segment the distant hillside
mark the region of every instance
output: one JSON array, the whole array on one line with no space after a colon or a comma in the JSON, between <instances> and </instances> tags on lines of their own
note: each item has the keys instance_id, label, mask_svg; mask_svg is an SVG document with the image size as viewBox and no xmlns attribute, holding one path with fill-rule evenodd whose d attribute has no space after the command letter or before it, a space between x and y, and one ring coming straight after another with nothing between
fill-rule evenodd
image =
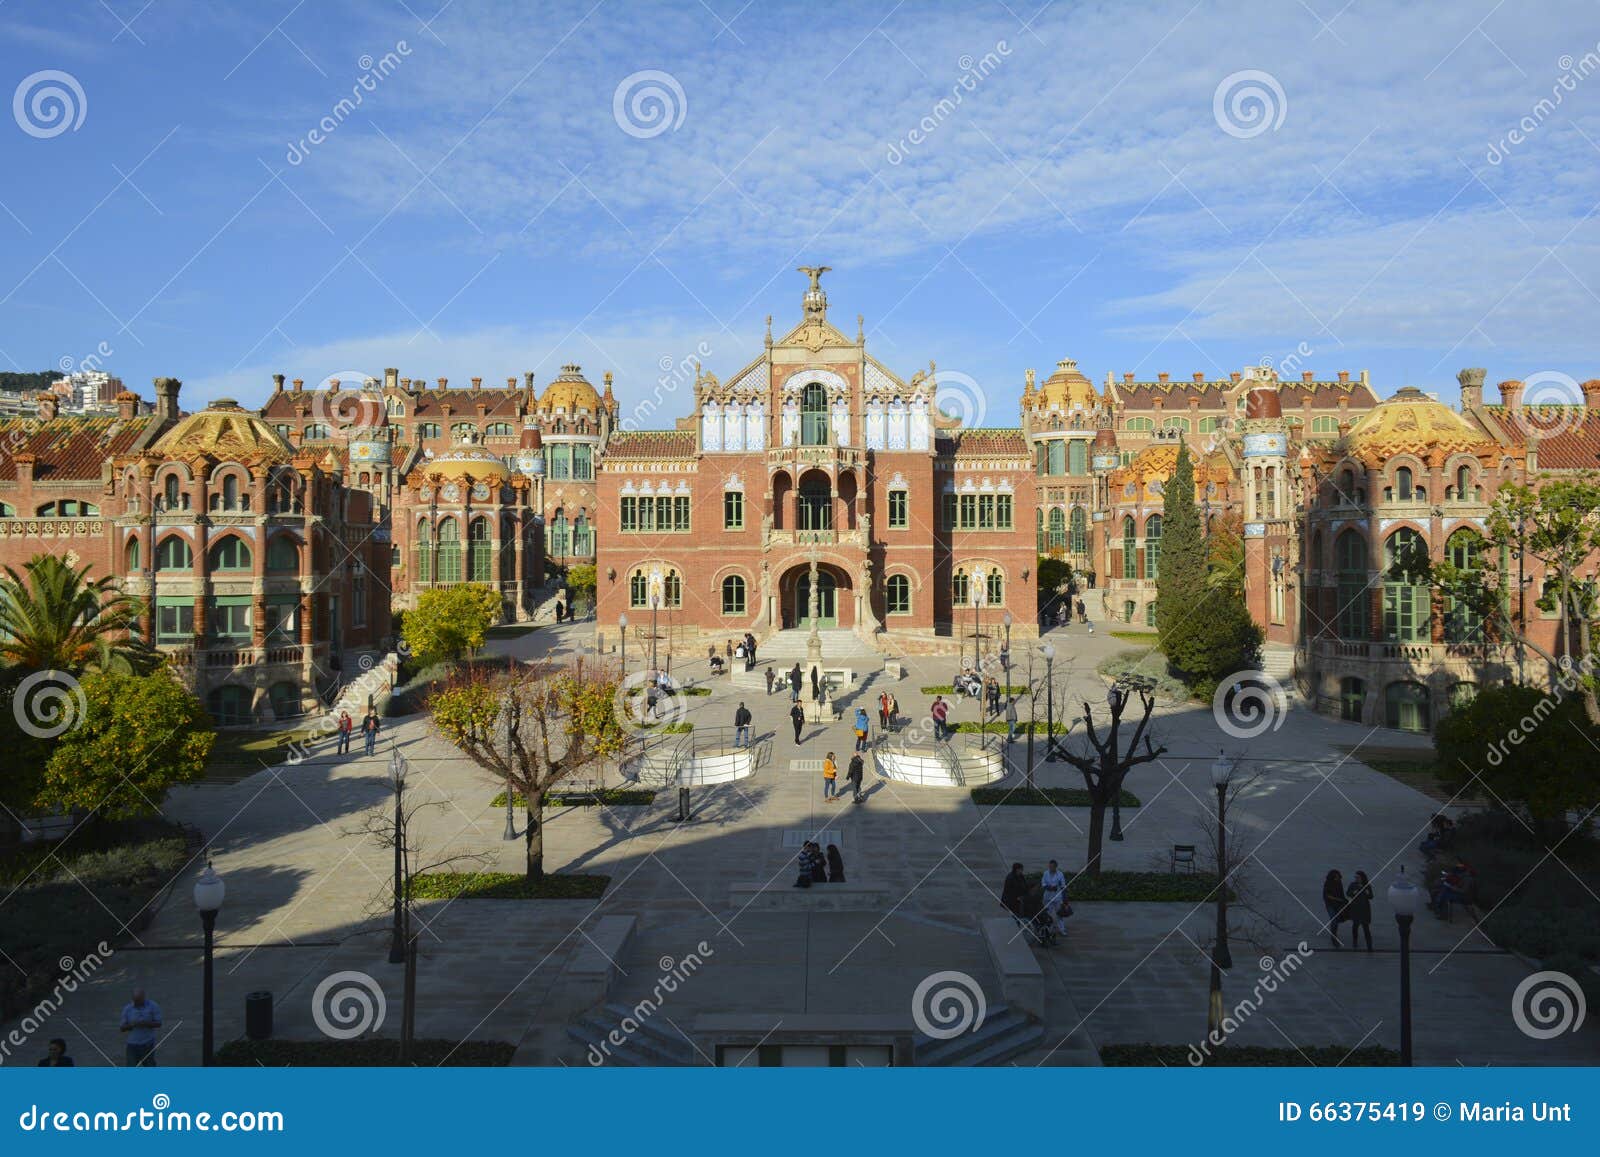
<instances>
[{"instance_id":1,"label":"distant hillside","mask_svg":"<svg viewBox=\"0 0 1600 1157\"><path fill-rule=\"evenodd\" d=\"M34 392L48 389L55 381L60 379L62 375L55 371L42 371L33 373L0 372L0 391L15 393Z\"/></svg>"}]
</instances>

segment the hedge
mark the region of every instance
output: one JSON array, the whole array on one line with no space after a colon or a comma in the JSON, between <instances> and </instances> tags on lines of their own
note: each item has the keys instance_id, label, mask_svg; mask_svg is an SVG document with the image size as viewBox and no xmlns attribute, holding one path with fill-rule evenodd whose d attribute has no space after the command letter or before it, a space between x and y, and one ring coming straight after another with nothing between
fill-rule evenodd
<instances>
[{"instance_id":1,"label":"hedge","mask_svg":"<svg viewBox=\"0 0 1600 1157\"><path fill-rule=\"evenodd\" d=\"M1092 803L1088 791L1082 788L1034 787L1020 786L1012 788L997 786L987 786L972 789L971 794L974 803L981 806L1012 805L1010 806L1090 807ZM1123 808L1135 808L1141 806L1139 798L1124 788L1119 794L1118 805Z\"/></svg>"},{"instance_id":2,"label":"hedge","mask_svg":"<svg viewBox=\"0 0 1600 1157\"><path fill-rule=\"evenodd\" d=\"M964 721L954 724L952 729L957 732L996 734L1009 734L1008 724L1002 719L998 720L991 719L981 725L974 721ZM1017 726L1018 735L1026 735L1031 727L1035 735L1044 736L1050 734L1048 722L1044 720L1038 720L1031 723L1019 720ZM1057 720L1054 725L1056 735L1065 736L1069 730L1069 726L1065 721Z\"/></svg>"},{"instance_id":3,"label":"hedge","mask_svg":"<svg viewBox=\"0 0 1600 1157\"><path fill-rule=\"evenodd\" d=\"M544 797L544 806L549 807L586 806L598 803L609 806L644 806L653 803L656 793L652 790L609 788L592 793L579 791L567 791L555 794L547 793ZM491 807L502 808L506 803L506 792L502 790L491 801ZM513 807L525 807L525 799L520 791L513 796Z\"/></svg>"},{"instance_id":4,"label":"hedge","mask_svg":"<svg viewBox=\"0 0 1600 1157\"><path fill-rule=\"evenodd\" d=\"M233 1067L292 1067L296 1066L389 1067L401 1065L399 1039L371 1037L351 1040L234 1040L222 1045L216 1052L217 1065ZM502 1067L508 1065L517 1048L516 1044L500 1041L454 1041L439 1039L413 1039L411 1059L404 1063L420 1067Z\"/></svg>"},{"instance_id":5,"label":"hedge","mask_svg":"<svg viewBox=\"0 0 1600 1157\"><path fill-rule=\"evenodd\" d=\"M600 899L612 879L609 875L549 874L536 881L523 874L490 872L470 872L458 873L441 872L412 875L408 884L411 899Z\"/></svg>"},{"instance_id":6,"label":"hedge","mask_svg":"<svg viewBox=\"0 0 1600 1157\"><path fill-rule=\"evenodd\" d=\"M1277 1047L1224 1045L1211 1050L1202 1067L1391 1067L1400 1065L1400 1053L1382 1046L1364 1046L1353 1050L1337 1045L1325 1046ZM1108 1067L1148 1066L1153 1067L1188 1067L1192 1065L1192 1046L1139 1043L1102 1046L1099 1051L1102 1064Z\"/></svg>"},{"instance_id":7,"label":"hedge","mask_svg":"<svg viewBox=\"0 0 1600 1157\"><path fill-rule=\"evenodd\" d=\"M955 691L953 684L923 686L919 690L922 695L954 695ZM1008 685L1002 686L1001 693L1005 695L1025 695L1030 691L1027 685Z\"/></svg>"}]
</instances>

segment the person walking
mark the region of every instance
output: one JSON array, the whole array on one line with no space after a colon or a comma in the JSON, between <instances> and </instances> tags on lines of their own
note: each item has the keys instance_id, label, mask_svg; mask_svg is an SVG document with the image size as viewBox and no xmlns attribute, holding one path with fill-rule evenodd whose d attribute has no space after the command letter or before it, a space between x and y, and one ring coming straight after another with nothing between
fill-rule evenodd
<instances>
[{"instance_id":1,"label":"person walking","mask_svg":"<svg viewBox=\"0 0 1600 1157\"><path fill-rule=\"evenodd\" d=\"M347 711L341 711L338 723L338 742L337 753L341 755L348 754L350 745L353 722Z\"/></svg>"},{"instance_id":2,"label":"person walking","mask_svg":"<svg viewBox=\"0 0 1600 1157\"><path fill-rule=\"evenodd\" d=\"M1005 712L1007 727L1007 743L1015 743L1018 719L1016 704L1016 696L1008 697Z\"/></svg>"},{"instance_id":3,"label":"person walking","mask_svg":"<svg viewBox=\"0 0 1600 1157\"><path fill-rule=\"evenodd\" d=\"M820 666L813 666L810 671L811 696L813 701L821 701Z\"/></svg>"},{"instance_id":4,"label":"person walking","mask_svg":"<svg viewBox=\"0 0 1600 1157\"><path fill-rule=\"evenodd\" d=\"M838 798L836 792L838 771L834 753L830 750L824 759L822 771L824 784L823 791L824 802L833 802Z\"/></svg>"},{"instance_id":5,"label":"person walking","mask_svg":"<svg viewBox=\"0 0 1600 1157\"><path fill-rule=\"evenodd\" d=\"M863 798L861 790L864 776L864 761L861 754L857 751L853 756L847 768L847 780L849 784L853 803L859 804Z\"/></svg>"},{"instance_id":6,"label":"person walking","mask_svg":"<svg viewBox=\"0 0 1600 1157\"><path fill-rule=\"evenodd\" d=\"M1076 607L1080 623L1087 624L1086 605L1080 597L1076 602Z\"/></svg>"},{"instance_id":7,"label":"person walking","mask_svg":"<svg viewBox=\"0 0 1600 1157\"><path fill-rule=\"evenodd\" d=\"M798 703L800 698L803 676L801 664L797 661L789 672L788 680L791 691L791 701Z\"/></svg>"},{"instance_id":8,"label":"person walking","mask_svg":"<svg viewBox=\"0 0 1600 1157\"><path fill-rule=\"evenodd\" d=\"M937 694L930 710L930 715L934 723L934 738L936 742L946 740L949 730L947 721L949 709L948 704Z\"/></svg>"},{"instance_id":9,"label":"person walking","mask_svg":"<svg viewBox=\"0 0 1600 1157\"><path fill-rule=\"evenodd\" d=\"M1066 931L1063 912L1066 904L1067 879L1060 870L1055 860L1050 860L1040 882L1043 893L1043 906L1050 921L1058 933L1064 935Z\"/></svg>"},{"instance_id":10,"label":"person walking","mask_svg":"<svg viewBox=\"0 0 1600 1157\"><path fill-rule=\"evenodd\" d=\"M126 1034L125 1059L127 1067L154 1067L156 1063L157 1032L163 1025L162 1014L158 1005L147 997L144 989L140 987L132 990L131 1001L121 1010L120 1031Z\"/></svg>"},{"instance_id":11,"label":"person walking","mask_svg":"<svg viewBox=\"0 0 1600 1157\"><path fill-rule=\"evenodd\" d=\"M734 714L735 734L735 747L748 747L750 743L752 715L745 703L741 700Z\"/></svg>"},{"instance_id":12,"label":"person walking","mask_svg":"<svg viewBox=\"0 0 1600 1157\"><path fill-rule=\"evenodd\" d=\"M988 714L998 716L1000 712L1000 685L994 677L990 676L985 681L985 689Z\"/></svg>"},{"instance_id":13,"label":"person walking","mask_svg":"<svg viewBox=\"0 0 1600 1157\"><path fill-rule=\"evenodd\" d=\"M869 725L869 719L864 707L858 707L854 720L855 751L860 752L866 750L868 746Z\"/></svg>"},{"instance_id":14,"label":"person walking","mask_svg":"<svg viewBox=\"0 0 1600 1157\"><path fill-rule=\"evenodd\" d=\"M1004 880L1000 897L1002 905L1020 924L1026 924L1025 902L1029 890L1023 863L1017 862L1011 866L1011 870Z\"/></svg>"},{"instance_id":15,"label":"person walking","mask_svg":"<svg viewBox=\"0 0 1600 1157\"><path fill-rule=\"evenodd\" d=\"M362 726L365 754L369 756L373 755L380 727L380 721L375 712L369 711L365 717Z\"/></svg>"},{"instance_id":16,"label":"person walking","mask_svg":"<svg viewBox=\"0 0 1600 1157\"><path fill-rule=\"evenodd\" d=\"M1374 895L1372 886L1365 871L1356 871L1346 894L1348 902L1346 913L1352 925L1351 949L1358 948L1358 933L1364 933L1368 953L1374 951L1371 930L1372 906Z\"/></svg>"},{"instance_id":17,"label":"person walking","mask_svg":"<svg viewBox=\"0 0 1600 1157\"><path fill-rule=\"evenodd\" d=\"M796 745L800 745L805 719L804 710L797 700L792 705L790 716L794 731L794 741Z\"/></svg>"},{"instance_id":18,"label":"person walking","mask_svg":"<svg viewBox=\"0 0 1600 1157\"><path fill-rule=\"evenodd\" d=\"M769 666L765 671L766 694L770 697L773 691L775 680L775 673L773 668Z\"/></svg>"},{"instance_id":19,"label":"person walking","mask_svg":"<svg viewBox=\"0 0 1600 1157\"><path fill-rule=\"evenodd\" d=\"M843 859L839 849L836 844L830 843L826 850L826 859L828 878L829 883L846 883Z\"/></svg>"},{"instance_id":20,"label":"person walking","mask_svg":"<svg viewBox=\"0 0 1600 1157\"><path fill-rule=\"evenodd\" d=\"M1347 899L1341 873L1336 868L1329 871L1325 878L1322 898L1329 922L1327 928L1328 935L1333 947L1338 948L1342 946L1338 933L1339 926L1345 918L1344 911Z\"/></svg>"},{"instance_id":21,"label":"person walking","mask_svg":"<svg viewBox=\"0 0 1600 1157\"><path fill-rule=\"evenodd\" d=\"M880 693L878 700L880 727L880 731L887 732L889 728L889 695L886 690Z\"/></svg>"},{"instance_id":22,"label":"person walking","mask_svg":"<svg viewBox=\"0 0 1600 1157\"><path fill-rule=\"evenodd\" d=\"M899 711L899 707L897 697L892 693L887 693L888 705L888 714L887 727L891 732L896 728Z\"/></svg>"}]
</instances>

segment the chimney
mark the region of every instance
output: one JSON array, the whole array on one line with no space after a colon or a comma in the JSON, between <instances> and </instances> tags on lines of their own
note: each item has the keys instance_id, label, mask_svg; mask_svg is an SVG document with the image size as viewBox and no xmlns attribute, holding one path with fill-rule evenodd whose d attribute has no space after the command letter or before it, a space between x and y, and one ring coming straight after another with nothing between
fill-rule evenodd
<instances>
[{"instance_id":1,"label":"chimney","mask_svg":"<svg viewBox=\"0 0 1600 1157\"><path fill-rule=\"evenodd\" d=\"M1166 372L1161 372L1157 374L1159 383L1165 383L1169 382L1169 374Z\"/></svg>"},{"instance_id":2,"label":"chimney","mask_svg":"<svg viewBox=\"0 0 1600 1157\"><path fill-rule=\"evenodd\" d=\"M1302 381L1305 383L1311 383L1315 380L1313 371L1302 371Z\"/></svg>"},{"instance_id":3,"label":"chimney","mask_svg":"<svg viewBox=\"0 0 1600 1157\"><path fill-rule=\"evenodd\" d=\"M330 395L339 393L341 383L340 379L334 378L329 379L328 391Z\"/></svg>"},{"instance_id":4,"label":"chimney","mask_svg":"<svg viewBox=\"0 0 1600 1157\"><path fill-rule=\"evenodd\" d=\"M472 389L475 391L480 390L482 386L482 377L474 377L471 379Z\"/></svg>"},{"instance_id":5,"label":"chimney","mask_svg":"<svg viewBox=\"0 0 1600 1157\"><path fill-rule=\"evenodd\" d=\"M516 389L517 380L515 376L509 376L507 379L507 388L508 392L513 391Z\"/></svg>"},{"instance_id":6,"label":"chimney","mask_svg":"<svg viewBox=\"0 0 1600 1157\"><path fill-rule=\"evenodd\" d=\"M437 380L437 388L442 391L446 389L447 385L448 379L444 377L439 377Z\"/></svg>"},{"instance_id":7,"label":"chimney","mask_svg":"<svg viewBox=\"0 0 1600 1157\"><path fill-rule=\"evenodd\" d=\"M1600 380L1591 379L1582 383L1582 387L1584 398L1584 403L1586 410L1600 410Z\"/></svg>"},{"instance_id":8,"label":"chimney","mask_svg":"<svg viewBox=\"0 0 1600 1157\"><path fill-rule=\"evenodd\" d=\"M130 391L123 391L117 395L116 400L120 420L127 422L137 415L139 401L138 396Z\"/></svg>"},{"instance_id":9,"label":"chimney","mask_svg":"<svg viewBox=\"0 0 1600 1157\"><path fill-rule=\"evenodd\" d=\"M1341 384L1348 384L1349 382L1350 376L1348 371L1338 371L1338 379Z\"/></svg>"},{"instance_id":10,"label":"chimney","mask_svg":"<svg viewBox=\"0 0 1600 1157\"><path fill-rule=\"evenodd\" d=\"M1203 372L1194 372L1192 376L1194 382L1199 383L1203 383L1205 380L1205 376Z\"/></svg>"},{"instance_id":11,"label":"chimney","mask_svg":"<svg viewBox=\"0 0 1600 1157\"><path fill-rule=\"evenodd\" d=\"M179 416L178 398L182 383L176 378L162 377L154 379L156 397L155 410L157 418L162 422L175 422Z\"/></svg>"},{"instance_id":12,"label":"chimney","mask_svg":"<svg viewBox=\"0 0 1600 1157\"><path fill-rule=\"evenodd\" d=\"M36 459L32 453L25 452L13 455L16 482L20 485L31 486L33 480L34 468Z\"/></svg>"},{"instance_id":13,"label":"chimney","mask_svg":"<svg viewBox=\"0 0 1600 1157\"><path fill-rule=\"evenodd\" d=\"M1508 410L1520 411L1524 386L1523 382L1519 380L1507 380L1499 383L1499 389L1502 399L1502 403ZM1512 415L1515 418L1520 417L1520 413Z\"/></svg>"},{"instance_id":14,"label":"chimney","mask_svg":"<svg viewBox=\"0 0 1600 1157\"><path fill-rule=\"evenodd\" d=\"M1229 376L1232 383L1237 384L1242 380L1242 373L1239 371L1232 371Z\"/></svg>"},{"instance_id":15,"label":"chimney","mask_svg":"<svg viewBox=\"0 0 1600 1157\"><path fill-rule=\"evenodd\" d=\"M303 379L294 379L292 382L292 387L294 392L302 392L304 384Z\"/></svg>"},{"instance_id":16,"label":"chimney","mask_svg":"<svg viewBox=\"0 0 1600 1157\"><path fill-rule=\"evenodd\" d=\"M1464 368L1458 373L1457 377L1461 392L1461 407L1464 411L1482 406L1482 389L1486 376L1486 370L1482 368Z\"/></svg>"},{"instance_id":17,"label":"chimney","mask_svg":"<svg viewBox=\"0 0 1600 1157\"><path fill-rule=\"evenodd\" d=\"M385 389L392 390L398 386L399 376L399 372L397 368L392 367L384 369L384 377Z\"/></svg>"},{"instance_id":18,"label":"chimney","mask_svg":"<svg viewBox=\"0 0 1600 1157\"><path fill-rule=\"evenodd\" d=\"M50 421L56 418L58 410L58 395L52 392L43 392L38 395L37 402L37 410L40 421Z\"/></svg>"},{"instance_id":19,"label":"chimney","mask_svg":"<svg viewBox=\"0 0 1600 1157\"><path fill-rule=\"evenodd\" d=\"M1130 384L1134 382L1135 376L1133 372L1125 372L1123 376L1124 382Z\"/></svg>"},{"instance_id":20,"label":"chimney","mask_svg":"<svg viewBox=\"0 0 1600 1157\"><path fill-rule=\"evenodd\" d=\"M274 393L281 393L283 389L285 378L284 374L279 373L272 375L274 386Z\"/></svg>"},{"instance_id":21,"label":"chimney","mask_svg":"<svg viewBox=\"0 0 1600 1157\"><path fill-rule=\"evenodd\" d=\"M524 386L531 392L533 388L535 375L530 371L523 374Z\"/></svg>"}]
</instances>

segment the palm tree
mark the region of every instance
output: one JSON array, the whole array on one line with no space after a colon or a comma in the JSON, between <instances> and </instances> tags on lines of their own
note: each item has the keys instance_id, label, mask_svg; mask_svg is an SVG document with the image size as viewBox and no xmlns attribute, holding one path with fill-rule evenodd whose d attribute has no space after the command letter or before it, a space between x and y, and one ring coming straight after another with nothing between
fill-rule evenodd
<instances>
[{"instance_id":1,"label":"palm tree","mask_svg":"<svg viewBox=\"0 0 1600 1157\"><path fill-rule=\"evenodd\" d=\"M8 566L0 580L0 659L24 669L78 672L90 666L113 669L133 657L126 631L137 614L137 603L118 589L112 576L88 579L89 565L76 569L58 556L37 555L24 566L25 576Z\"/></svg>"}]
</instances>

